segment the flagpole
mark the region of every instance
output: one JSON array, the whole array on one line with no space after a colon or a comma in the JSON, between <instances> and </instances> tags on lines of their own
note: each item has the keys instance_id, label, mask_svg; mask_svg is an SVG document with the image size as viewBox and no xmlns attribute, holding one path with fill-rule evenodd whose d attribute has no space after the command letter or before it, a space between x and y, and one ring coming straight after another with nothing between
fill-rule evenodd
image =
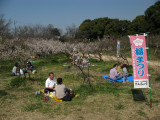
<instances>
[{"instance_id":1,"label":"flagpole","mask_svg":"<svg viewBox=\"0 0 160 120\"><path fill-rule=\"evenodd\" d=\"M151 87L150 74L150 69L149 56L149 51L148 38L148 33L150 32L146 32L147 42L147 53L148 61L148 65L149 69L148 67L149 71L149 80L150 92L150 108L152 108L152 104L151 93Z\"/></svg>"}]
</instances>

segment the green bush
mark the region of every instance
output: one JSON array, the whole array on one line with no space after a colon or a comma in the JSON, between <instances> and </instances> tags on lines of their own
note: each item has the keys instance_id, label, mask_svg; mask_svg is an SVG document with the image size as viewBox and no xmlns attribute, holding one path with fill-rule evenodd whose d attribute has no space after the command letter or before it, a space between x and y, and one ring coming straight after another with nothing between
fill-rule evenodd
<instances>
[{"instance_id":1,"label":"green bush","mask_svg":"<svg viewBox=\"0 0 160 120\"><path fill-rule=\"evenodd\" d=\"M25 86L26 84L26 79L24 78L17 77L13 79L12 79L10 83L11 88L12 87L16 87Z\"/></svg>"}]
</instances>

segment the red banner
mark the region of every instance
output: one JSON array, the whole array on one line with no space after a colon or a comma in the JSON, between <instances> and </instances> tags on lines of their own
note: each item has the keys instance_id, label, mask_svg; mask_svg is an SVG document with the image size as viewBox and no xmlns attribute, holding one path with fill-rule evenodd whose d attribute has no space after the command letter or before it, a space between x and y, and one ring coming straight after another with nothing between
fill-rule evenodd
<instances>
[{"instance_id":1,"label":"red banner","mask_svg":"<svg viewBox=\"0 0 160 120\"><path fill-rule=\"evenodd\" d=\"M119 57L120 53L120 41L117 41L117 57Z\"/></svg>"},{"instance_id":2,"label":"red banner","mask_svg":"<svg viewBox=\"0 0 160 120\"><path fill-rule=\"evenodd\" d=\"M132 63L133 67L134 83L134 88L149 88L148 73L148 68L147 57L146 44L145 35L139 35L135 36L130 36L131 49L132 55Z\"/></svg>"}]
</instances>

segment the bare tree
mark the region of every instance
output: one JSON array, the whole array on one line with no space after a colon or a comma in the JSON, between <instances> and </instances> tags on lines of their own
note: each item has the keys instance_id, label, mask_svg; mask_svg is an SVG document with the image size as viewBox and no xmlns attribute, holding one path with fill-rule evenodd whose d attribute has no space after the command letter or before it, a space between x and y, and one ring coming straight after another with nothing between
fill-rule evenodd
<instances>
[{"instance_id":1,"label":"bare tree","mask_svg":"<svg viewBox=\"0 0 160 120\"><path fill-rule=\"evenodd\" d=\"M4 14L1 14L0 17L0 36L2 37L6 36L4 37L10 36L10 30L11 20L8 20L8 21L4 18Z\"/></svg>"},{"instance_id":2,"label":"bare tree","mask_svg":"<svg viewBox=\"0 0 160 120\"><path fill-rule=\"evenodd\" d=\"M66 28L66 32L65 37L66 37L70 40L74 40L75 38L76 33L78 32L78 28L74 25L70 26L69 26Z\"/></svg>"},{"instance_id":3,"label":"bare tree","mask_svg":"<svg viewBox=\"0 0 160 120\"><path fill-rule=\"evenodd\" d=\"M13 30L15 36L19 38L25 38L23 39L32 38L36 38L51 39L58 39L60 37L60 33L59 29L55 28L54 28L52 24L47 25L49 26L35 25L27 25L19 26L17 27L14 22L15 29L14 28L14 32Z\"/></svg>"}]
</instances>

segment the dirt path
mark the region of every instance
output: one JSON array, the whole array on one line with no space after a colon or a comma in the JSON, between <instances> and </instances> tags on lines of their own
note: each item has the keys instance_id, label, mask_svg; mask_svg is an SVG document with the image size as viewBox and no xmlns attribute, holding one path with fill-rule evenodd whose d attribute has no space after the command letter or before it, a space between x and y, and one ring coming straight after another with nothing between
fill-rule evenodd
<instances>
[{"instance_id":1,"label":"dirt path","mask_svg":"<svg viewBox=\"0 0 160 120\"><path fill-rule=\"evenodd\" d=\"M113 56L111 56L103 55L102 57L103 61L118 61L117 57ZM155 66L160 67L160 62L156 61L150 61L150 65L153 66ZM98 55L95 55L91 54L91 56L90 54L91 58L99 59ZM131 63L132 65L132 59L131 58L127 58L127 59L130 65Z\"/></svg>"}]
</instances>

